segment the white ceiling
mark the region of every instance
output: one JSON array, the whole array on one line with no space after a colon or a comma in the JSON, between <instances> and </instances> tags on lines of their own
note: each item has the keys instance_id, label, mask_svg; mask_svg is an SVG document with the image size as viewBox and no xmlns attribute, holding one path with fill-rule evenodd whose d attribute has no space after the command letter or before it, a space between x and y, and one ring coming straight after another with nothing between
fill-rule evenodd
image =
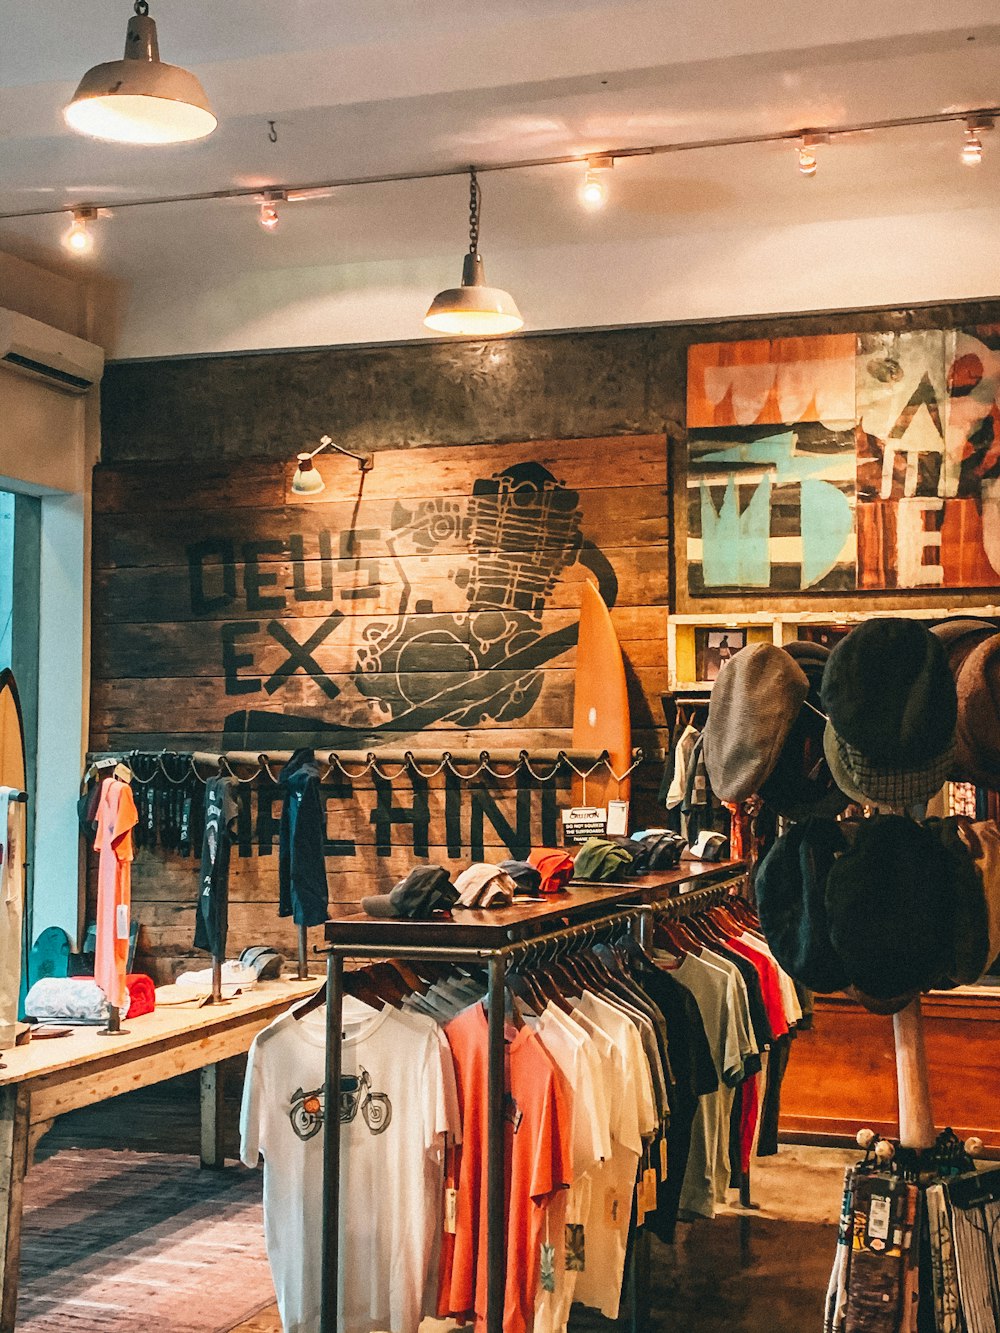
<instances>
[{"instance_id":1,"label":"white ceiling","mask_svg":"<svg viewBox=\"0 0 1000 1333\"><path fill-rule=\"evenodd\" d=\"M389 173L849 123L950 111L1000 102L1000 24L996 0L841 0L835 5L807 7L793 0L507 0L503 3L463 0L152 0L163 58L198 72L221 120L218 132L200 144L169 148L117 147L83 140L64 129L60 111L87 66L120 56L130 0L0 0L0 213L248 185ZM786 144L730 148L620 161L613 171L611 203L595 215L576 202L580 168L561 166L484 176L483 253L523 248L638 242L694 232L988 208L1000 206L1000 128L977 171L960 166L960 127L945 125L857 135L822 148L819 174L803 179ZM274 235L258 228L250 202L221 202L119 210L100 224L95 269L117 279L198 284L225 274L382 262L456 270L466 243L466 183L450 179L344 189L332 197L287 205ZM0 221L0 247L30 258L57 255L64 217ZM266 122L274 119L279 141L269 143Z\"/></svg>"}]
</instances>

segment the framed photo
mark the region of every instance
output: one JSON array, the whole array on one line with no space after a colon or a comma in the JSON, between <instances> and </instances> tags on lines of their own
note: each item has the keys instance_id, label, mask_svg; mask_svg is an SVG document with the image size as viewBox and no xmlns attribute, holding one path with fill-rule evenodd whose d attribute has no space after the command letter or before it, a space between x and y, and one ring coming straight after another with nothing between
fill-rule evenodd
<instances>
[{"instance_id":1,"label":"framed photo","mask_svg":"<svg viewBox=\"0 0 1000 1333\"><path fill-rule=\"evenodd\" d=\"M696 628L695 640L697 676L699 681L712 682L716 679L723 664L746 646L747 636L745 629L721 628Z\"/></svg>"},{"instance_id":2,"label":"framed photo","mask_svg":"<svg viewBox=\"0 0 1000 1333\"><path fill-rule=\"evenodd\" d=\"M797 640L817 643L831 650L850 632L850 626L834 625L810 625L797 627Z\"/></svg>"}]
</instances>

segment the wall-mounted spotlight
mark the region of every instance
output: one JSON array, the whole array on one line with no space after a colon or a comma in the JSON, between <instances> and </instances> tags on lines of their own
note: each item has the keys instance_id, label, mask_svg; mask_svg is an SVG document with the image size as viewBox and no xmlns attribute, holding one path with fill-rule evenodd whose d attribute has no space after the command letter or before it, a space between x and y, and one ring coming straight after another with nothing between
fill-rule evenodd
<instances>
[{"instance_id":1,"label":"wall-mounted spotlight","mask_svg":"<svg viewBox=\"0 0 1000 1333\"><path fill-rule=\"evenodd\" d=\"M581 189L581 200L588 208L595 209L602 207L607 199L607 174L614 166L614 156L602 155L588 158L586 174Z\"/></svg>"},{"instance_id":2,"label":"wall-mounted spotlight","mask_svg":"<svg viewBox=\"0 0 1000 1333\"><path fill-rule=\"evenodd\" d=\"M983 155L983 149L982 134L993 130L995 122L992 116L969 117L965 123L964 139L960 157L963 165L974 167L981 163Z\"/></svg>"},{"instance_id":3,"label":"wall-mounted spotlight","mask_svg":"<svg viewBox=\"0 0 1000 1333\"><path fill-rule=\"evenodd\" d=\"M264 192L260 206L258 220L261 227L268 231L276 230L280 220L278 209L279 204L287 201L287 195L285 191L279 190L272 190Z\"/></svg>"},{"instance_id":4,"label":"wall-mounted spotlight","mask_svg":"<svg viewBox=\"0 0 1000 1333\"><path fill-rule=\"evenodd\" d=\"M801 135L797 146L798 168L801 174L808 177L814 176L818 168L817 146L829 143L829 134L806 132Z\"/></svg>"},{"instance_id":5,"label":"wall-mounted spotlight","mask_svg":"<svg viewBox=\"0 0 1000 1333\"><path fill-rule=\"evenodd\" d=\"M85 257L94 251L95 239L89 225L98 218L98 208L83 206L72 210L72 220L62 238L62 245L68 252L76 257Z\"/></svg>"},{"instance_id":6,"label":"wall-mounted spotlight","mask_svg":"<svg viewBox=\"0 0 1000 1333\"><path fill-rule=\"evenodd\" d=\"M323 478L313 464L313 458L325 449L329 448L356 461L363 475L372 469L374 464L374 456L355 453L334 442L331 437L324 435L319 446L311 452L302 452L296 455L297 465L290 488L295 494L306 495L320 494L326 488Z\"/></svg>"}]
</instances>

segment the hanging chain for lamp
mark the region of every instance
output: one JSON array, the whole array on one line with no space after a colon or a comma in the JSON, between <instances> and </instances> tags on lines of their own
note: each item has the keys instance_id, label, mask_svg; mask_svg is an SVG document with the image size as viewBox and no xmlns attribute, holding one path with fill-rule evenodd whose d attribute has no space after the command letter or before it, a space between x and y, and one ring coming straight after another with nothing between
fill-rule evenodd
<instances>
[{"instance_id":1,"label":"hanging chain for lamp","mask_svg":"<svg viewBox=\"0 0 1000 1333\"><path fill-rule=\"evenodd\" d=\"M470 181L469 234L470 238L469 253L474 256L478 256L478 250L481 204L481 192L475 167L470 167Z\"/></svg>"}]
</instances>

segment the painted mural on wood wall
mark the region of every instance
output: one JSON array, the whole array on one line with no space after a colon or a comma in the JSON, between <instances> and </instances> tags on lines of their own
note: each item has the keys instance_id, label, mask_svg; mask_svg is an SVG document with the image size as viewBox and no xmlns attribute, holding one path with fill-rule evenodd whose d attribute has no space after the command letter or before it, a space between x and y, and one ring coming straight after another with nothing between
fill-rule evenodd
<instances>
[{"instance_id":1,"label":"painted mural on wood wall","mask_svg":"<svg viewBox=\"0 0 1000 1333\"><path fill-rule=\"evenodd\" d=\"M1000 325L966 329L782 339L692 346L688 366L688 587L691 595L991 587L1000 583Z\"/></svg>"}]
</instances>

